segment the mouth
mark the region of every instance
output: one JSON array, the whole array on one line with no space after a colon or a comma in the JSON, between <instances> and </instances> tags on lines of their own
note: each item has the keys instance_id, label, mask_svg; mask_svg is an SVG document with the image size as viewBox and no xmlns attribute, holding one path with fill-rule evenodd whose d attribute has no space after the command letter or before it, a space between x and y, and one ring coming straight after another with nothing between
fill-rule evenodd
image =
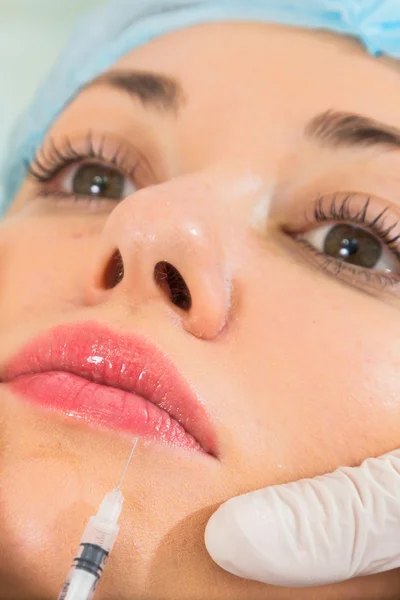
<instances>
[{"instance_id":1,"label":"mouth","mask_svg":"<svg viewBox=\"0 0 400 600\"><path fill-rule=\"evenodd\" d=\"M143 337L118 335L105 327L94 322L56 327L24 347L8 364L1 375L1 382L10 386L11 390L30 402L93 426L148 439L173 446L216 456L215 435L206 411L194 392L175 366L162 351Z\"/></svg>"}]
</instances>

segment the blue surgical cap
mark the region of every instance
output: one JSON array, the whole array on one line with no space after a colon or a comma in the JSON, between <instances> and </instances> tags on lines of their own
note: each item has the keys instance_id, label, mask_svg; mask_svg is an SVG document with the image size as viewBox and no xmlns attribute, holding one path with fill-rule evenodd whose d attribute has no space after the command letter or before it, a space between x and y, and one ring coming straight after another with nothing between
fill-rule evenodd
<instances>
[{"instance_id":1,"label":"blue surgical cap","mask_svg":"<svg viewBox=\"0 0 400 600\"><path fill-rule=\"evenodd\" d=\"M372 55L384 54L400 59L400 0L112 0L95 12L86 15L75 31L66 49L13 134L9 155L3 171L0 210L4 212L18 190L26 174L26 164L30 163L52 123L64 108L84 85L113 65L118 59L131 50L161 35L196 24L224 21L254 21L276 23L294 26L329 30L357 37Z\"/></svg>"}]
</instances>

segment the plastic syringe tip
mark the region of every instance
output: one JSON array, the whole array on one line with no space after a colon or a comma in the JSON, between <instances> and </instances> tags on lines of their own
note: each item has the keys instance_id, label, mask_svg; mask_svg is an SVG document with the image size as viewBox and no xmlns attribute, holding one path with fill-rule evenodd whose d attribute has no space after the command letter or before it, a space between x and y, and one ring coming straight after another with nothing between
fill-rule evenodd
<instances>
[{"instance_id":1,"label":"plastic syringe tip","mask_svg":"<svg viewBox=\"0 0 400 600\"><path fill-rule=\"evenodd\" d=\"M101 504L97 513L98 517L116 524L117 523L122 510L124 498L121 492L117 489L114 489L106 495L103 500Z\"/></svg>"}]
</instances>

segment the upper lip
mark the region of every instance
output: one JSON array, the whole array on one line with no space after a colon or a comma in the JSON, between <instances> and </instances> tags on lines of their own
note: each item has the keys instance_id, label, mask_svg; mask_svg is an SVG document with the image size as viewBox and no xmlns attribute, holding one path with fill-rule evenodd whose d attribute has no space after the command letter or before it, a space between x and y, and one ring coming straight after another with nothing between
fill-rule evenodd
<instances>
[{"instance_id":1,"label":"upper lip","mask_svg":"<svg viewBox=\"0 0 400 600\"><path fill-rule=\"evenodd\" d=\"M1 375L1 381L7 382L24 375L43 372L56 371L69 372L91 381L138 394L164 410L184 427L208 454L216 456L214 432L205 409L196 395L177 368L167 357L164 352L143 336L117 334L104 326L92 322L72 325L62 325L52 329L26 345L8 364ZM86 357L82 364L82 356Z\"/></svg>"}]
</instances>

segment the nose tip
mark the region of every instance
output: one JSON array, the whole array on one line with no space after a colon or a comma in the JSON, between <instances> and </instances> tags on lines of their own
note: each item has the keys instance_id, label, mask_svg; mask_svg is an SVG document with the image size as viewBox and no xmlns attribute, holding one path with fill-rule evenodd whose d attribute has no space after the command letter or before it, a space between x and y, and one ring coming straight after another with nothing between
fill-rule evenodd
<instances>
[{"instance_id":1,"label":"nose tip","mask_svg":"<svg viewBox=\"0 0 400 600\"><path fill-rule=\"evenodd\" d=\"M213 339L224 329L229 314L231 285L221 239L217 227L209 225L211 219L178 210L172 202L156 203L150 208L148 204L148 191L144 203L137 196L134 201L123 202L110 216L102 233L95 263L87 288L88 303L98 303L116 296L123 297L129 306L138 306L151 300L159 300L177 315L184 328L194 336L205 339Z\"/></svg>"}]
</instances>

